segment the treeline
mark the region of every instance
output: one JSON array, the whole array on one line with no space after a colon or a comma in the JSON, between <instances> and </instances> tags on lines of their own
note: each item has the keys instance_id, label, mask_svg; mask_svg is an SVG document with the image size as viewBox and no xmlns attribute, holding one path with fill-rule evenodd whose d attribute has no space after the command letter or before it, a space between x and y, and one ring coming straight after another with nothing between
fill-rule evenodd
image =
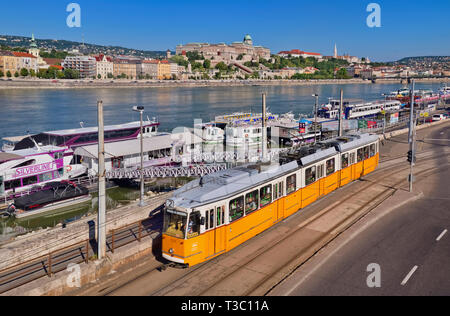
<instances>
[{"instance_id":1,"label":"treeline","mask_svg":"<svg viewBox=\"0 0 450 316\"><path fill-rule=\"evenodd\" d=\"M61 70L55 67L51 67L48 69L40 69L37 73L34 69L29 70L25 68L23 68L19 71L12 73L11 71L7 71L6 74L2 71L0 71L0 78L3 77L11 78L13 77L17 78L22 77L26 78L27 77L35 77L43 79L80 79L80 74L78 71L70 69Z\"/></svg>"}]
</instances>

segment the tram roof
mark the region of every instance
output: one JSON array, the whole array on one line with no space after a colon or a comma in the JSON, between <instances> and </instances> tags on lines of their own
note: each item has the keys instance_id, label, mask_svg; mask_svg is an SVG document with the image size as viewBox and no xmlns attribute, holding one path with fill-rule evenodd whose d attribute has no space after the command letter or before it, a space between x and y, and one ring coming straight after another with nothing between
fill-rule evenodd
<instances>
[{"instance_id":1,"label":"tram roof","mask_svg":"<svg viewBox=\"0 0 450 316\"><path fill-rule=\"evenodd\" d=\"M247 190L254 186L263 184L271 179L296 170L300 166L294 161L284 165L271 165L267 166L261 165L248 165L218 172L193 181L176 191L175 191L172 199L177 207L192 208L200 206L208 203L226 198Z\"/></svg>"},{"instance_id":2,"label":"tram roof","mask_svg":"<svg viewBox=\"0 0 450 316\"><path fill-rule=\"evenodd\" d=\"M323 141L321 143L329 146L333 146L340 152L344 152L366 145L375 142L380 138L376 135L364 134L349 134L344 136L329 140Z\"/></svg>"}]
</instances>

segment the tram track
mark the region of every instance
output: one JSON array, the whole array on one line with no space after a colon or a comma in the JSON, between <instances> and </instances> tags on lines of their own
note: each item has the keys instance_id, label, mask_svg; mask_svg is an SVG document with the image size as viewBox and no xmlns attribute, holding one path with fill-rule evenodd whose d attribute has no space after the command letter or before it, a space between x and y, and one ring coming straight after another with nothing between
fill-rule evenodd
<instances>
[{"instance_id":1,"label":"tram track","mask_svg":"<svg viewBox=\"0 0 450 316\"><path fill-rule=\"evenodd\" d=\"M394 195L400 185L406 181L406 179L396 179L397 181L393 183L388 183L382 186L387 187L371 200L353 212L351 216L347 217L332 227L331 232L338 231L334 236L323 244L323 238L317 239L307 250L303 249L288 259L283 266L291 266L305 253L312 253L303 262L307 261L324 247L354 224L363 218L388 198ZM332 206L324 211L316 214L305 220L298 228L291 231L286 235L273 241L268 245L267 244L261 247L251 256L240 262L238 266L226 272L226 274L214 279L214 283L207 287L202 289L199 293L191 293L191 295L201 296L205 295L220 284L226 281L238 272L248 266L270 250L280 246L284 242L290 239L311 222L333 211ZM346 202L374 186L381 185L382 180L386 180L386 173L391 169L396 168L396 175L410 168L408 166L398 169L399 165L405 165L404 161L402 161L376 170L380 172L370 174L376 178L365 180L365 185L339 202L339 204ZM161 295L168 294L175 287L180 284L184 283L197 276L196 272L201 273L208 264L212 264L221 258L219 257L209 262L200 265L174 282L166 285L150 295ZM280 270L276 269L261 280L256 285L249 289L242 295L247 296L252 294L263 284L272 278ZM443 168L441 166L424 169L416 173L416 177L420 177L431 171ZM448 156L447 152L440 155L433 155L433 160ZM420 152L421 158L428 158L427 152ZM293 272L304 263L294 266L293 270L288 272L288 274ZM416 165L424 165L430 161L422 161ZM393 160L405 157L400 156L392 159ZM270 289L265 292L258 295L266 294ZM321 244L320 248L316 244ZM344 228L340 227L345 224Z\"/></svg>"},{"instance_id":2,"label":"tram track","mask_svg":"<svg viewBox=\"0 0 450 316\"><path fill-rule=\"evenodd\" d=\"M252 256L247 258L244 262L240 261L238 266L231 270L221 277L215 279L215 282L206 288L202 288L201 292L193 295L205 295L216 286L230 278L249 264L254 262L268 251L275 248L287 240L300 231L311 222L324 216L334 209L330 207L319 213L314 214L301 223L299 227L280 238L273 241L268 245L267 244L259 248ZM181 271L181 275L177 276L168 277L166 282L160 287L148 295L163 295L168 293L179 284L185 283L192 279L196 279L204 270L221 258L221 256L210 261L200 264L187 270ZM399 165L405 165L404 160L399 162L385 166L379 168L372 173L371 179L363 179L363 186L355 192L348 195L338 203L343 203L350 200L356 196L376 185L380 185L389 171L396 168L396 174L409 169L409 166L405 166L399 169ZM386 189L379 193L375 199L379 199L378 203L371 206L369 210L360 214L363 209L369 204L368 202L352 214L360 215L349 224L332 239L328 240L325 245L314 251L304 262L305 262L347 229L360 220L380 204L395 193L397 189L395 188L406 181L406 179L402 179L392 184L388 183ZM119 286L110 287L108 291L100 290L98 294L103 295L113 295L117 292L135 282L146 277L156 274L174 275L174 268L160 273L163 264L160 264L142 272L142 273ZM432 156L433 160L448 156L448 152L438 155L432 155L432 149L418 154L422 160ZM275 272L268 275L245 293L245 295L249 295L274 276ZM305 250L300 252L289 258L287 266L292 265ZM348 217L343 220L333 227L332 231L337 229L350 219ZM383 163L393 161L404 157L403 155L379 162ZM433 167L428 169L420 171L416 176L420 176L426 172L440 167ZM417 165L422 165L430 161L421 160ZM291 273L303 264L294 267ZM320 241L319 238L310 248ZM276 228L275 226L268 230ZM270 288L265 293L269 292Z\"/></svg>"}]
</instances>

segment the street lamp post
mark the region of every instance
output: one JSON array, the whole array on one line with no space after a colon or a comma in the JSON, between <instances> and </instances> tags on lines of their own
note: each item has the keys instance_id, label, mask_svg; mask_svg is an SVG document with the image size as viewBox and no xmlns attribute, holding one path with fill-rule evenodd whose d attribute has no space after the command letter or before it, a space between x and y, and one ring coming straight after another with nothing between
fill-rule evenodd
<instances>
[{"instance_id":1,"label":"street lamp post","mask_svg":"<svg viewBox=\"0 0 450 316\"><path fill-rule=\"evenodd\" d=\"M384 105L383 112L382 112L384 116L383 131L383 137L386 138L385 134L386 128L386 112L387 96L389 95L385 94L383 94L381 95L385 97L385 101Z\"/></svg>"},{"instance_id":2,"label":"street lamp post","mask_svg":"<svg viewBox=\"0 0 450 316\"><path fill-rule=\"evenodd\" d=\"M319 96L318 94L314 94L313 97L315 97L315 111L314 109L315 121L314 129L315 137L315 145L317 142L317 124L318 108L318 104Z\"/></svg>"},{"instance_id":3,"label":"street lamp post","mask_svg":"<svg viewBox=\"0 0 450 316\"><path fill-rule=\"evenodd\" d=\"M140 200L139 207L145 207L146 205L143 200L145 187L144 186L144 168L143 164L144 160L143 149L143 115L145 108L142 106L135 106L134 108L133 106L133 111L141 113L140 114L140 140L141 162L141 166L140 171L141 169L140 182L141 180L140 189Z\"/></svg>"}]
</instances>

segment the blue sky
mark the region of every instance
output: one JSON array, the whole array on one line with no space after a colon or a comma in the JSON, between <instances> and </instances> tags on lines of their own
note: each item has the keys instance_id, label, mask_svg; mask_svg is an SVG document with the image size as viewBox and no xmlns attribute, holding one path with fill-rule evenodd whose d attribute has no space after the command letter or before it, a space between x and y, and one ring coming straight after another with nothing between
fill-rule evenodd
<instances>
[{"instance_id":1,"label":"blue sky","mask_svg":"<svg viewBox=\"0 0 450 316\"><path fill-rule=\"evenodd\" d=\"M121 0L20 0L8 1L8 5L3 7L0 22L0 34L30 36L33 31L37 38L63 39L81 41L84 35L85 42L106 45L115 45L148 50L174 50L177 44L191 42L230 42L242 40L245 34L251 34L256 45L268 46L274 54L281 50L298 49L332 55L335 42L340 52L362 57L367 56L380 61L395 60L403 57L423 55L450 55L450 25L449 20L450 0L348 0L344 1L332 0L313 1L293 0L230 0L226 1L204 0L173 1ZM66 26L66 7L71 1L81 5L82 28L70 28ZM366 7L371 1L381 5L381 28L369 28L366 24Z\"/></svg>"}]
</instances>

